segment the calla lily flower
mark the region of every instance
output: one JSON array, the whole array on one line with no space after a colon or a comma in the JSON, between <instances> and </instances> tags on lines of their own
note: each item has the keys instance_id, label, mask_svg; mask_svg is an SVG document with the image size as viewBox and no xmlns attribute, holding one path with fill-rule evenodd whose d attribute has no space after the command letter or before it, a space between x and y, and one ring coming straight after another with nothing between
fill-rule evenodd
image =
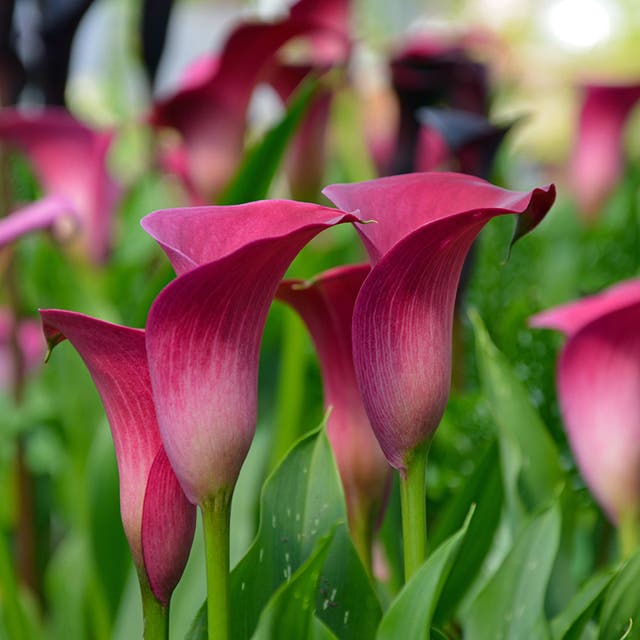
<instances>
[{"instance_id":1,"label":"calla lily flower","mask_svg":"<svg viewBox=\"0 0 640 640\"><path fill-rule=\"evenodd\" d=\"M142 225L161 245L179 276L162 291L151 307L147 324L147 352L160 431L167 454L186 494L192 502L202 505L220 490L233 488L255 431L259 345L267 313L279 283L290 263L301 248L322 230L339 223L357 221L357 217L325 207L289 201L272 200L227 207L195 207L154 212L143 219Z\"/></svg>"},{"instance_id":2,"label":"calla lily flower","mask_svg":"<svg viewBox=\"0 0 640 640\"><path fill-rule=\"evenodd\" d=\"M408 459L414 450L428 442L440 421L449 395L451 370L451 333L456 289L464 259L474 239L486 223L496 215L519 214L514 240L535 227L543 218L554 201L555 191L553 185L527 192L502 190L479 178L453 173L415 173L352 184L331 185L322 192L344 211L359 210L361 216L378 222L357 227L369 255L373 268L364 282L355 304L353 322L353 350L356 375L370 421L383 451L392 466L405 474Z\"/></svg>"},{"instance_id":3,"label":"calla lily flower","mask_svg":"<svg viewBox=\"0 0 640 640\"><path fill-rule=\"evenodd\" d=\"M149 117L153 127L168 127L177 130L181 135L184 152L181 174L191 195L198 194L201 202L215 197L228 182L241 158L244 140L247 108L255 86L266 73L277 51L288 41L299 36L313 37L321 33L329 36L322 39L320 52L325 51L326 55L335 55L326 41L334 37L338 49L345 48L346 0L301 0L291 7L288 17L278 22L270 23L245 23L234 29L220 55L198 62L196 70L189 70L181 88L173 95L157 103Z\"/></svg>"},{"instance_id":4,"label":"calla lily flower","mask_svg":"<svg viewBox=\"0 0 640 640\"><path fill-rule=\"evenodd\" d=\"M76 222L73 205L65 198L57 196L50 196L16 210L4 218L0 219L0 248L10 244L22 236L33 231L48 229L63 236L71 232Z\"/></svg>"},{"instance_id":5,"label":"calla lily flower","mask_svg":"<svg viewBox=\"0 0 640 640\"><path fill-rule=\"evenodd\" d=\"M50 349L67 338L83 359L100 394L110 425L115 446L120 482L120 504L123 526L142 585L146 580L159 603L166 607L186 564L194 533L196 508L187 501L169 464L161 442L153 399L146 352L144 331L107 323L79 313L56 310L41 310L44 331Z\"/></svg>"},{"instance_id":6,"label":"calla lily flower","mask_svg":"<svg viewBox=\"0 0 640 640\"><path fill-rule=\"evenodd\" d=\"M624 166L622 148L622 136L629 114L640 98L640 85L588 85L584 87L577 136L569 168L571 183L582 214L587 221L595 218L606 199L621 178Z\"/></svg>"},{"instance_id":7,"label":"calla lily flower","mask_svg":"<svg viewBox=\"0 0 640 640\"><path fill-rule=\"evenodd\" d=\"M81 240L85 254L96 263L103 263L109 255L112 219L120 189L109 174L107 167L107 155L112 139L112 134L95 132L75 119L67 112L61 109L50 108L43 111L29 114L12 109L0 110L0 139L16 147L28 157L47 195L55 195L67 198L73 205L81 226Z\"/></svg>"},{"instance_id":8,"label":"calla lily flower","mask_svg":"<svg viewBox=\"0 0 640 640\"><path fill-rule=\"evenodd\" d=\"M391 470L372 431L361 397L353 364L351 329L354 304L361 286L370 271L369 265L355 265L331 269L308 282L292 280L284 281L278 289L277 297L292 306L305 321L317 349L325 390L325 407L330 410L327 425L327 435L332 447L344 489L351 530L362 557L370 565L371 547L371 535L382 510L391 477Z\"/></svg>"},{"instance_id":9,"label":"calla lily flower","mask_svg":"<svg viewBox=\"0 0 640 640\"><path fill-rule=\"evenodd\" d=\"M560 405L569 441L579 469L591 491L610 519L621 527L638 525L640 514L640 368L640 279L617 285L599 294L540 313L531 318L530 324L534 327L556 329L566 334L567 338L558 362L557 386Z\"/></svg>"}]
</instances>

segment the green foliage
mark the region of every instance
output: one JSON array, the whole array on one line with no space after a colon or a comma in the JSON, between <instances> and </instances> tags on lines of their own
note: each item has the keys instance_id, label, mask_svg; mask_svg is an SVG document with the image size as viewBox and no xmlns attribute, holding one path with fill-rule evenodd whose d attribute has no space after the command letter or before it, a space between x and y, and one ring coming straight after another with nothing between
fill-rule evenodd
<instances>
[{"instance_id":1,"label":"green foliage","mask_svg":"<svg viewBox=\"0 0 640 640\"><path fill-rule=\"evenodd\" d=\"M554 506L535 517L522 529L513 546L498 569L475 599L463 617L465 638L472 640L494 640L498 638L550 638L550 633L544 613L544 600L560 537L561 518L558 506Z\"/></svg>"},{"instance_id":2,"label":"green foliage","mask_svg":"<svg viewBox=\"0 0 640 640\"><path fill-rule=\"evenodd\" d=\"M306 589L316 562L309 559L322 552L321 570L313 583L315 592L309 596L311 609L336 636L344 639L365 637L375 629L381 614L378 602L369 579L345 530L346 516L342 492L329 444L323 431L315 431L300 440L267 480L262 493L260 523L256 538L248 552L231 573L232 633L234 638L251 638L259 624L273 624L262 621L263 614L271 621L281 615L287 616L286 594L300 593ZM188 635L189 640L206 639L206 609L203 605ZM297 575L300 582L288 589ZM331 536L331 545L325 542ZM305 564L307 568L298 573Z\"/></svg>"},{"instance_id":3,"label":"green foliage","mask_svg":"<svg viewBox=\"0 0 640 640\"><path fill-rule=\"evenodd\" d=\"M428 558L412 577L389 607L382 620L376 636L377 640L392 640L398 638L409 640L424 640L429 638L432 619L448 576L459 552L461 544L468 532L469 522L473 514L469 514L461 529L440 545Z\"/></svg>"}]
</instances>

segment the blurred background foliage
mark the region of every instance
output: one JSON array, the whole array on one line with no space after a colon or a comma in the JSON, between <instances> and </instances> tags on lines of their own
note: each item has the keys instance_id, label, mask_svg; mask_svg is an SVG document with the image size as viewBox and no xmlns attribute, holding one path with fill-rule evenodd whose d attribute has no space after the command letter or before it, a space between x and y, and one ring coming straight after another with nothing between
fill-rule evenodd
<instances>
[{"instance_id":1,"label":"blurred background foliage","mask_svg":"<svg viewBox=\"0 0 640 640\"><path fill-rule=\"evenodd\" d=\"M640 84L640 5L634 0L403 0L400 4L377 0L357 0L352 20L357 43L346 81L337 82L329 126L329 151L323 184L372 178L376 171L364 137L372 121L393 130L394 106L388 62L413 33L427 32L467 38L469 55L487 66L491 101L489 120L512 126L500 147L491 171L492 180L509 188L526 189L550 180L558 183L559 199L540 228L517 244L505 262L513 221L494 219L479 237L459 316L454 385L449 406L432 447L427 475L430 530L473 474L495 434L495 420L478 369L476 343L467 309L475 309L549 431L573 490L573 522L561 572L566 589L549 594L549 611L558 613L578 584L616 557L615 535L584 487L568 448L556 401L555 363L561 337L527 328L527 318L539 310L598 291L622 279L638 276L640 265L640 108L629 114L624 137L625 170L595 219L585 224L568 178L568 161L577 136L581 85L588 82ZM73 349L67 346L29 376L18 403L7 387L0 394L0 633L10 637L12 615L29 638L129 638L138 636L141 625L137 587L118 515L117 470L103 410L86 369ZM116 127L117 138L108 162L126 189L117 216L113 252L107 268L96 267L61 249L44 234L27 235L0 259L14 263L20 287L19 315L34 318L37 307L72 309L131 326L143 326L152 300L173 275L157 244L139 228L140 217L153 210L186 204L183 192L151 163L150 130L141 124L152 97L140 57L140 3L123 0L94 1L81 21L73 45L66 94L67 106L77 117L95 127ZM255 443L242 472L233 508L232 565L244 554L256 530L258 492L265 476L296 438L320 423L323 414L321 380L311 341L292 311L276 302L267 321L261 356L259 425ZM176 1L155 83L155 95L171 93L187 63L220 46L232 25L254 12L263 17L279 15L281 2ZM352 227L331 229L306 248L292 266L289 275L306 279L331 266L363 260L364 254ZM174 594L171 623L177 634L186 631L205 593L202 540L198 534L184 578ZM12 559L20 537L20 504L31 499L37 585L30 589L16 586ZM248 139L257 142L286 112L271 88L257 88L249 109ZM42 192L26 160L13 153L3 168L15 203L35 200ZM394 493L381 534L389 549L399 537L399 510ZM15 455L22 446L33 495L22 495ZM281 168L269 188L268 197L288 197L288 188ZM34 18L36 2L19 1L15 10L24 25ZM490 571L510 543L509 532L499 531ZM42 103L37 87L27 84L20 98L22 104ZM389 594L397 588L397 564L390 553ZM273 449L273 432L286 433ZM392 122L379 119L379 108Z\"/></svg>"}]
</instances>

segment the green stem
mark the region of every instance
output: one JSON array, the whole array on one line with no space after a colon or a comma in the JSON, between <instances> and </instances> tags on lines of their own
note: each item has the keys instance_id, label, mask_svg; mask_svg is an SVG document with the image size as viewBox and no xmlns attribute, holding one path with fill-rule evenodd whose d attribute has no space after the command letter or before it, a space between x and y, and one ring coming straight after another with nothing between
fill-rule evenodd
<instances>
[{"instance_id":1,"label":"green stem","mask_svg":"<svg viewBox=\"0 0 640 640\"><path fill-rule=\"evenodd\" d=\"M209 640L228 640L230 636L230 609L229 558L230 542L229 538L230 528L230 512L232 489L222 489L210 499L201 505L205 543L207 582L207 624Z\"/></svg>"},{"instance_id":2,"label":"green stem","mask_svg":"<svg viewBox=\"0 0 640 640\"><path fill-rule=\"evenodd\" d=\"M640 543L640 515L637 510L631 510L621 514L618 526L618 534L621 556L626 559L632 555L637 550Z\"/></svg>"},{"instance_id":3,"label":"green stem","mask_svg":"<svg viewBox=\"0 0 640 640\"><path fill-rule=\"evenodd\" d=\"M400 483L404 554L405 583L407 582L422 564L426 558L426 497L425 476L428 444L418 447L409 453L405 458L406 472L400 474Z\"/></svg>"},{"instance_id":4,"label":"green stem","mask_svg":"<svg viewBox=\"0 0 640 640\"><path fill-rule=\"evenodd\" d=\"M370 576L372 576L372 555L373 523L370 514L372 509L370 505L366 505L359 509L352 509L353 513L349 519L349 527L352 541L365 569Z\"/></svg>"},{"instance_id":5,"label":"green stem","mask_svg":"<svg viewBox=\"0 0 640 640\"><path fill-rule=\"evenodd\" d=\"M169 636L169 620L170 602L165 606L156 598L151 589L146 576L139 575L143 614L144 628L143 636L144 640L168 640Z\"/></svg>"}]
</instances>

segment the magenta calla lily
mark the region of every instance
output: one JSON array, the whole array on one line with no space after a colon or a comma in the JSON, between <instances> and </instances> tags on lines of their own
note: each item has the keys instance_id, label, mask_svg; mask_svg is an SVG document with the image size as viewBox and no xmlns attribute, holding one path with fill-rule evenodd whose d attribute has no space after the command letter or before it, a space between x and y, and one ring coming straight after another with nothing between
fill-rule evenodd
<instances>
[{"instance_id":1,"label":"magenta calla lily","mask_svg":"<svg viewBox=\"0 0 640 640\"><path fill-rule=\"evenodd\" d=\"M228 181L240 160L244 141L246 113L255 86L266 72L278 50L291 39L300 36L312 36L322 33L333 35L339 46L343 46L347 0L301 0L291 7L288 17L276 23L245 23L234 29L219 57L211 57L208 62L200 62L196 68L189 71L181 89L175 94L157 103L149 117L153 126L175 128L182 136L184 148L184 169L181 173L191 194L199 194L200 199L206 200L217 195ZM324 51L329 47L324 37L322 43Z\"/></svg>"},{"instance_id":2,"label":"magenta calla lily","mask_svg":"<svg viewBox=\"0 0 640 640\"><path fill-rule=\"evenodd\" d=\"M325 195L345 211L358 210L363 218L378 222L357 227L372 262L372 270L364 282L355 304L353 323L353 346L356 375L373 429L389 462L403 474L411 452L428 441L440 422L449 394L451 370L451 331L456 289L464 259L473 241L484 225L496 215L518 214L517 238L538 224L555 200L555 188L550 186L528 192L517 192L501 189L479 178L453 173L423 173L389 177L355 184L333 185L324 190Z\"/></svg>"},{"instance_id":3,"label":"magenta calla lily","mask_svg":"<svg viewBox=\"0 0 640 640\"><path fill-rule=\"evenodd\" d=\"M107 157L113 134L96 132L78 121L62 109L49 108L43 111L29 113L11 109L0 110L0 139L16 147L28 157L47 195L66 197L72 204L81 224L81 236L84 252L93 262L102 263L107 259L110 247L112 220L120 189L108 173Z\"/></svg>"},{"instance_id":4,"label":"magenta calla lily","mask_svg":"<svg viewBox=\"0 0 640 640\"><path fill-rule=\"evenodd\" d=\"M380 514L391 477L391 470L374 435L366 413L357 383L353 362L351 333L354 304L361 286L370 271L370 265L352 265L327 271L308 282L289 280L282 283L278 290L278 298L292 306L305 321L317 349L324 383L325 407L330 410L327 425L327 434L333 450L344 489L351 528L357 533L362 527L369 536Z\"/></svg>"},{"instance_id":5,"label":"magenta calla lily","mask_svg":"<svg viewBox=\"0 0 640 640\"><path fill-rule=\"evenodd\" d=\"M166 606L186 564L194 533L195 510L181 490L164 453L157 422L146 355L144 331L107 323L78 313L55 310L41 310L44 333L51 348L67 338L82 357L100 394L110 425L115 447L120 481L120 506L123 525L138 572L147 579L156 598Z\"/></svg>"},{"instance_id":6,"label":"magenta calla lily","mask_svg":"<svg viewBox=\"0 0 640 640\"><path fill-rule=\"evenodd\" d=\"M570 178L581 212L586 219L594 219L607 197L622 177L623 165L622 134L630 112L640 99L640 84L631 85L588 85L584 87L577 136L570 165Z\"/></svg>"},{"instance_id":7,"label":"magenta calla lily","mask_svg":"<svg viewBox=\"0 0 640 640\"><path fill-rule=\"evenodd\" d=\"M254 434L256 416L259 345L266 316L279 282L298 251L319 232L338 223L358 221L355 216L317 205L274 200L234 206L176 209L156 212L143 219L142 225L163 247L179 276L162 291L152 306L147 323L147 351L160 430L167 454L185 492L194 503L202 504L222 489L232 490Z\"/></svg>"},{"instance_id":8,"label":"magenta calla lily","mask_svg":"<svg viewBox=\"0 0 640 640\"><path fill-rule=\"evenodd\" d=\"M560 330L568 336L558 362L557 385L560 405L570 444L583 477L599 503L613 522L640 518L640 384L640 280L633 280L616 286L602 293L543 312L531 318L531 326Z\"/></svg>"},{"instance_id":9,"label":"magenta calla lily","mask_svg":"<svg viewBox=\"0 0 640 640\"><path fill-rule=\"evenodd\" d=\"M55 232L59 230L62 235L72 231L77 222L74 206L65 198L57 196L48 196L32 204L27 205L13 212L4 218L0 219L0 249L24 235L37 230L51 230Z\"/></svg>"}]
</instances>

